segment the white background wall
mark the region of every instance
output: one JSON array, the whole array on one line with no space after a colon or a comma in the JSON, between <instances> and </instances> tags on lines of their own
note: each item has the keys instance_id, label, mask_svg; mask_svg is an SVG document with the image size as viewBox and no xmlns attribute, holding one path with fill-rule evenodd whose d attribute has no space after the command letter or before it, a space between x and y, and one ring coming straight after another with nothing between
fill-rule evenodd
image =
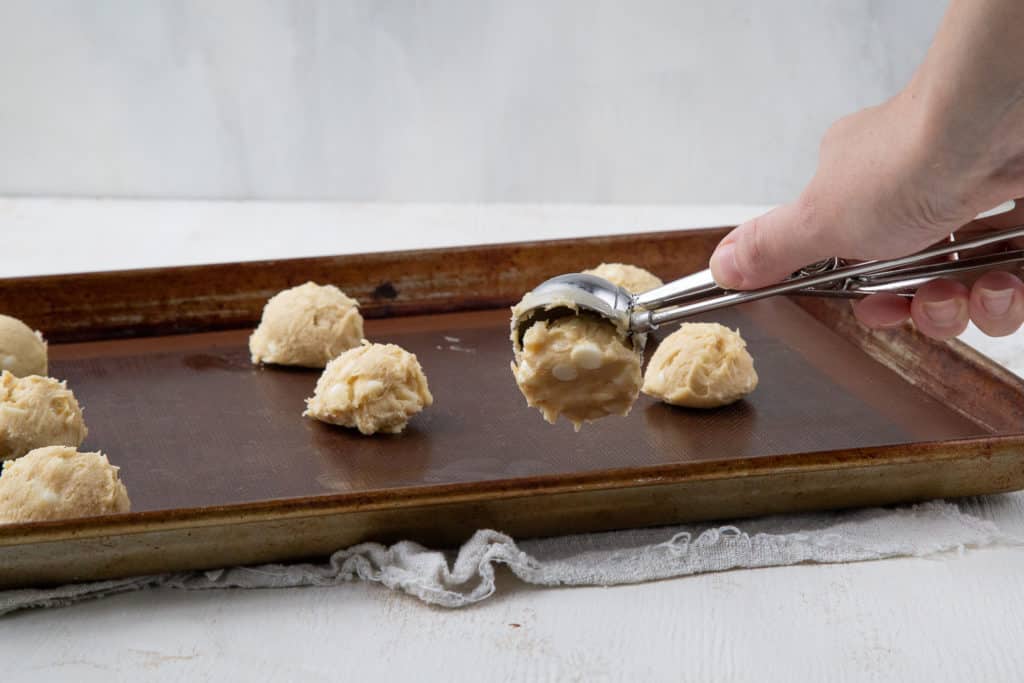
<instances>
[{"instance_id":1,"label":"white background wall","mask_svg":"<svg viewBox=\"0 0 1024 683\"><path fill-rule=\"evenodd\" d=\"M442 201L581 202L777 202L796 192L814 169L817 141L831 119L888 97L905 82L927 47L945 4L937 0L439 0L432 1L172 0L0 0L0 195L42 195Z\"/></svg>"}]
</instances>

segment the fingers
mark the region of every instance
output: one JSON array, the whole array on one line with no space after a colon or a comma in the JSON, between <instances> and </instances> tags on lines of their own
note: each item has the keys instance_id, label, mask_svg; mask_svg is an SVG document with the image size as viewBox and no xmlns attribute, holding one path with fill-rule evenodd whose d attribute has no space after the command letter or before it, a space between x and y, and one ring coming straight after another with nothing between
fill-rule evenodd
<instances>
[{"instance_id":1,"label":"fingers","mask_svg":"<svg viewBox=\"0 0 1024 683\"><path fill-rule=\"evenodd\" d=\"M853 308L854 314L861 323L869 327L879 329L898 327L911 317L911 304L909 299L891 293L881 293L872 295L854 303Z\"/></svg>"},{"instance_id":2,"label":"fingers","mask_svg":"<svg viewBox=\"0 0 1024 683\"><path fill-rule=\"evenodd\" d=\"M969 321L969 291L966 286L959 282L943 279L929 282L918 289L911 305L911 316L918 330L930 337L941 340L953 339L965 330Z\"/></svg>"},{"instance_id":3,"label":"fingers","mask_svg":"<svg viewBox=\"0 0 1024 683\"><path fill-rule=\"evenodd\" d=\"M990 336L1007 336L1024 326L1024 281L1009 272L992 272L984 275L976 281L970 291L961 283L950 280L938 280L920 287L912 302L894 294L876 294L854 303L854 314L862 324L877 329L897 327L912 317L919 331L928 336L942 340L953 338L963 332L969 320L973 320L980 330Z\"/></svg>"},{"instance_id":4,"label":"fingers","mask_svg":"<svg viewBox=\"0 0 1024 683\"><path fill-rule=\"evenodd\" d=\"M990 336L1006 336L1018 330L1024 323L1024 283L1017 277L1007 272L991 272L984 275L975 282L970 292L969 301L969 313L971 318L982 332Z\"/></svg>"},{"instance_id":5,"label":"fingers","mask_svg":"<svg viewBox=\"0 0 1024 683\"><path fill-rule=\"evenodd\" d=\"M814 217L805 204L799 202L783 206L739 226L722 240L710 260L710 267L717 283L727 289L750 289L769 285L781 281L797 270L811 263L833 255L836 246L817 238Z\"/></svg>"}]
</instances>

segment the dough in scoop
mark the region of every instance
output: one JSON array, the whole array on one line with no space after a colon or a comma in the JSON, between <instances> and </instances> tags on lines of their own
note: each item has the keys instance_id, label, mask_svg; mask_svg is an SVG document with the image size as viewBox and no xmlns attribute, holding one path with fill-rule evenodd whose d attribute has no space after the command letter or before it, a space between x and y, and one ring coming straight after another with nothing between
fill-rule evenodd
<instances>
[{"instance_id":1,"label":"dough in scoop","mask_svg":"<svg viewBox=\"0 0 1024 683\"><path fill-rule=\"evenodd\" d=\"M47 374L47 345L40 332L34 331L18 319L0 314L0 370L6 370L18 377Z\"/></svg>"},{"instance_id":2,"label":"dough in scoop","mask_svg":"<svg viewBox=\"0 0 1024 683\"><path fill-rule=\"evenodd\" d=\"M410 417L433 404L433 400L424 373L415 355L394 344L372 344L365 341L362 346L344 352L328 364L317 383L314 396L308 399L304 415L329 423L356 428L366 436L377 432L398 433L404 429Z\"/></svg>"},{"instance_id":3,"label":"dough in scoop","mask_svg":"<svg viewBox=\"0 0 1024 683\"><path fill-rule=\"evenodd\" d=\"M546 421L553 424L561 414L572 422L578 432L582 423L611 415L627 415L638 396L641 383L642 343L638 348L612 323L594 314L579 313L533 323L524 334L521 346L514 341L516 357L512 365L512 372L521 391L530 406L538 408Z\"/></svg>"},{"instance_id":4,"label":"dough in scoop","mask_svg":"<svg viewBox=\"0 0 1024 683\"><path fill-rule=\"evenodd\" d=\"M118 477L119 468L111 465L104 454L96 452L78 452L75 448L64 446L50 446L36 449L17 459L5 462L0 480L0 523L8 523L55 520L126 512L130 511L130 501L125 487Z\"/></svg>"},{"instance_id":5,"label":"dough in scoop","mask_svg":"<svg viewBox=\"0 0 1024 683\"><path fill-rule=\"evenodd\" d=\"M266 303L259 326L250 337L249 344L252 362L322 368L331 360L344 351L359 346L363 336L363 320L358 310L358 303L333 285L320 286L311 281L302 285L279 292Z\"/></svg>"},{"instance_id":6,"label":"dough in scoop","mask_svg":"<svg viewBox=\"0 0 1024 683\"><path fill-rule=\"evenodd\" d=\"M0 375L0 461L19 457L34 449L45 446L79 446L87 435L81 408L71 390L67 389L66 383L51 378L32 375L20 379L5 370Z\"/></svg>"},{"instance_id":7,"label":"dough in scoop","mask_svg":"<svg viewBox=\"0 0 1024 683\"><path fill-rule=\"evenodd\" d=\"M645 269L633 265L618 263L603 263L595 268L583 271L586 274L592 274L603 278L614 284L623 288L632 293L641 293L662 286L662 280Z\"/></svg>"},{"instance_id":8,"label":"dough in scoop","mask_svg":"<svg viewBox=\"0 0 1024 683\"><path fill-rule=\"evenodd\" d=\"M733 403L753 391L759 383L753 360L746 348L746 344L738 332L717 323L686 323L662 341L651 358L644 377L643 393L674 405L697 408L712 408Z\"/></svg>"}]
</instances>

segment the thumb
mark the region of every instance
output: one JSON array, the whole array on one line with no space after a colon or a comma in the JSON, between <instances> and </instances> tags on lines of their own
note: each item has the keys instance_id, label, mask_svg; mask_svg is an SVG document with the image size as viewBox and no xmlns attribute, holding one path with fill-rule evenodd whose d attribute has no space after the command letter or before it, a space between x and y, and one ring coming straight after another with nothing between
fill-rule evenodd
<instances>
[{"instance_id":1,"label":"thumb","mask_svg":"<svg viewBox=\"0 0 1024 683\"><path fill-rule=\"evenodd\" d=\"M804 266L833 255L834 246L821 239L820 233L810 222L806 211L801 211L794 203L780 207L740 225L727 235L717 247L710 260L710 267L716 282L722 287L729 289L753 289L777 283Z\"/></svg>"}]
</instances>

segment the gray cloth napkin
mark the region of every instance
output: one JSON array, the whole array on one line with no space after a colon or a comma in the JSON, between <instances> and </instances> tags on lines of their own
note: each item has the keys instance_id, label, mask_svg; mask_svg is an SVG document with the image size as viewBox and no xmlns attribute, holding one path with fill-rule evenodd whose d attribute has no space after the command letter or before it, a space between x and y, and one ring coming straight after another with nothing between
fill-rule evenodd
<instances>
[{"instance_id":1,"label":"gray cloth napkin","mask_svg":"<svg viewBox=\"0 0 1024 683\"><path fill-rule=\"evenodd\" d=\"M954 502L934 501L912 506L769 517L721 525L688 525L517 541L495 530L479 530L456 553L446 553L406 541L388 547L368 542L335 552L324 564L267 565L137 577L41 589L0 591L0 614L33 607L59 607L94 598L153 587L199 590L221 588L276 588L313 585L324 586L357 580L372 582L413 595L428 603L456 609L484 600L495 593L495 568L503 564L524 582L545 586L568 586L628 584L716 571L809 563L835 563L899 557L922 557L988 546L1024 544L1024 493L965 499Z\"/></svg>"}]
</instances>

